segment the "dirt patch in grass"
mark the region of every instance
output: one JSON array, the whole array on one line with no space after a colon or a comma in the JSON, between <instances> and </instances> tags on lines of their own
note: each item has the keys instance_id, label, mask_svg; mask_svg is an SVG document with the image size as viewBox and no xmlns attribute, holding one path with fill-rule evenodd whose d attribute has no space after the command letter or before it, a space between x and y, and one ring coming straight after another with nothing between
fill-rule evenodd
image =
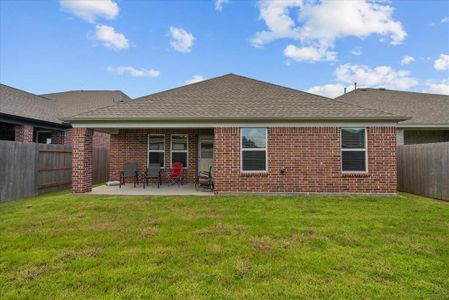
<instances>
[{"instance_id":1,"label":"dirt patch in grass","mask_svg":"<svg viewBox=\"0 0 449 300\"><path fill-rule=\"evenodd\" d=\"M140 232L142 236L146 238L153 237L159 235L159 229L154 227L149 227L142 229L141 232Z\"/></svg>"},{"instance_id":2,"label":"dirt patch in grass","mask_svg":"<svg viewBox=\"0 0 449 300\"><path fill-rule=\"evenodd\" d=\"M263 239L252 239L250 243L252 247L258 250L271 250L273 247L273 243L270 241Z\"/></svg>"},{"instance_id":3,"label":"dirt patch in grass","mask_svg":"<svg viewBox=\"0 0 449 300\"><path fill-rule=\"evenodd\" d=\"M146 223L149 225L154 225L152 226L156 225L160 225L161 223L162 222L158 219L151 219Z\"/></svg>"},{"instance_id":4,"label":"dirt patch in grass","mask_svg":"<svg viewBox=\"0 0 449 300\"><path fill-rule=\"evenodd\" d=\"M229 235L232 234L232 228L225 224L219 224L200 230L196 231L197 234L201 236L219 234L225 235Z\"/></svg>"},{"instance_id":5,"label":"dirt patch in grass","mask_svg":"<svg viewBox=\"0 0 449 300\"><path fill-rule=\"evenodd\" d=\"M10 277L11 282L12 281L19 280L33 280L42 274L43 274L48 270L48 266L38 266L32 268L23 270L16 273Z\"/></svg>"}]
</instances>

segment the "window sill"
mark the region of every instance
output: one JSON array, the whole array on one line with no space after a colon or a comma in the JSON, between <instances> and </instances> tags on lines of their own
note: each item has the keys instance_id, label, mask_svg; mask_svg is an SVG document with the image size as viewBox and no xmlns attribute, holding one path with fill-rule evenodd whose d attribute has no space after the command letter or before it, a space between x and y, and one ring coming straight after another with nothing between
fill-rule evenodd
<instances>
[{"instance_id":1,"label":"window sill","mask_svg":"<svg viewBox=\"0 0 449 300\"><path fill-rule=\"evenodd\" d=\"M371 175L367 172L346 172L348 173L342 172L341 175L343 177L368 177Z\"/></svg>"},{"instance_id":2,"label":"window sill","mask_svg":"<svg viewBox=\"0 0 449 300\"><path fill-rule=\"evenodd\" d=\"M243 177L266 177L270 174L266 171L262 171L260 172L240 172L240 176Z\"/></svg>"}]
</instances>

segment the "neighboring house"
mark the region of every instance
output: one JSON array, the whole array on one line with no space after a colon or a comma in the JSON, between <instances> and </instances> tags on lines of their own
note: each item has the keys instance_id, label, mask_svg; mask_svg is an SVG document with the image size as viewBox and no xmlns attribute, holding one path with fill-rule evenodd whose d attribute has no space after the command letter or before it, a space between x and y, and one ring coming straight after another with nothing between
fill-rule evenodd
<instances>
[{"instance_id":1,"label":"neighboring house","mask_svg":"<svg viewBox=\"0 0 449 300\"><path fill-rule=\"evenodd\" d=\"M369 108L376 109L396 114L409 116L412 118L398 123L398 144L414 144L440 142L445 142L449 141L449 95L444 95L399 91L380 89L362 88L345 94L336 98L336 100Z\"/></svg>"},{"instance_id":2,"label":"neighboring house","mask_svg":"<svg viewBox=\"0 0 449 300\"><path fill-rule=\"evenodd\" d=\"M50 144L72 144L72 130L70 124L62 121L62 119L77 114L97 108L108 106L131 99L120 91L73 91L43 95L37 95L5 85L0 84L0 140L12 140L24 142L34 142ZM96 131L93 138L95 147L109 148L110 137L108 133Z\"/></svg>"},{"instance_id":3,"label":"neighboring house","mask_svg":"<svg viewBox=\"0 0 449 300\"><path fill-rule=\"evenodd\" d=\"M329 193L396 193L396 124L408 118L363 107L232 74L223 76L157 93L127 102L66 118L74 127L72 188L75 193L91 191L92 132L98 129L111 132L111 156L109 170L109 180L118 180L124 163L137 161L140 174L149 163L160 163L164 179L173 162L182 162L185 167L185 182L193 183L198 172L213 167L214 173L215 193L251 192L276 193L318 192Z\"/></svg>"}]
</instances>

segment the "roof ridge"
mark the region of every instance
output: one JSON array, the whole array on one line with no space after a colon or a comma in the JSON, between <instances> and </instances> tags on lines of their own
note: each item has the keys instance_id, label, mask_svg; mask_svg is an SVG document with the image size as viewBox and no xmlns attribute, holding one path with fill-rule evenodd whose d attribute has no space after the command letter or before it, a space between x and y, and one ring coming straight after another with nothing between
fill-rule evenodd
<instances>
[{"instance_id":1,"label":"roof ridge","mask_svg":"<svg viewBox=\"0 0 449 300\"><path fill-rule=\"evenodd\" d=\"M215 77L203 80L193 83L182 85L177 87L171 88L164 90L151 94L150 94L133 99L133 101L138 101L145 100L141 98L143 98L151 96L154 96L163 93L175 90L186 87L187 86L192 86L197 85L201 83L207 82L213 80L231 75L236 75L232 73L228 73L226 74Z\"/></svg>"},{"instance_id":2,"label":"roof ridge","mask_svg":"<svg viewBox=\"0 0 449 300\"><path fill-rule=\"evenodd\" d=\"M36 94L14 87L1 83L0 82L0 86L4 86L11 89L18 91L22 93L25 93L42 99L43 100L47 100L51 102L55 102L55 100L53 99L47 98L47 97Z\"/></svg>"},{"instance_id":3,"label":"roof ridge","mask_svg":"<svg viewBox=\"0 0 449 300\"><path fill-rule=\"evenodd\" d=\"M274 86L279 88L291 90L295 92L307 94L318 98L322 98L326 100L332 100L332 98L330 98L323 96L311 93L293 88L285 86L282 86L282 85L269 82L241 75L230 73L226 75L232 75L240 77L257 82Z\"/></svg>"},{"instance_id":4,"label":"roof ridge","mask_svg":"<svg viewBox=\"0 0 449 300\"><path fill-rule=\"evenodd\" d=\"M378 109L370 108L360 105L352 103L345 102L340 100L336 100L336 97L333 101L348 105L357 107L373 111L381 112L392 116L400 116L395 114L389 112ZM408 116L407 116L408 118L410 117Z\"/></svg>"},{"instance_id":5,"label":"roof ridge","mask_svg":"<svg viewBox=\"0 0 449 300\"><path fill-rule=\"evenodd\" d=\"M45 93L40 95L47 95L62 94L66 93L83 92L118 92L126 95L123 91L119 90L69 90L65 91L61 91L59 92Z\"/></svg>"},{"instance_id":6,"label":"roof ridge","mask_svg":"<svg viewBox=\"0 0 449 300\"><path fill-rule=\"evenodd\" d=\"M400 90L383 88L358 87L356 90L352 90L333 99L336 99L342 97L347 94L355 94L357 90L358 91L366 91L385 92L391 92L409 94L420 94L438 96L449 96L449 95L444 94L432 93L425 92L409 91Z\"/></svg>"}]
</instances>

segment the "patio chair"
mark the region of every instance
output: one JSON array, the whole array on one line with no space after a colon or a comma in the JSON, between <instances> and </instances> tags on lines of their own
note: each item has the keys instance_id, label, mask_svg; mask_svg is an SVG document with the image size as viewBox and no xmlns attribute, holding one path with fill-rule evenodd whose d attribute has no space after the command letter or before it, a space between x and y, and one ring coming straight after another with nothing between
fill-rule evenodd
<instances>
[{"instance_id":1,"label":"patio chair","mask_svg":"<svg viewBox=\"0 0 449 300\"><path fill-rule=\"evenodd\" d=\"M204 188L209 189L213 191L214 187L213 185L212 170L212 166L210 166L209 169L209 171L201 171L197 177L195 183L195 189L198 190L201 188Z\"/></svg>"},{"instance_id":2,"label":"patio chair","mask_svg":"<svg viewBox=\"0 0 449 300\"><path fill-rule=\"evenodd\" d=\"M161 183L161 175L160 164L158 163L150 163L149 166L144 173L143 178L142 176L143 182L143 188L145 189L146 184L148 187L149 185L149 179L157 179L157 184L158 188L160 187Z\"/></svg>"},{"instance_id":3,"label":"patio chair","mask_svg":"<svg viewBox=\"0 0 449 300\"><path fill-rule=\"evenodd\" d=\"M120 180L119 187L120 189L122 184L125 185L125 179L128 178L133 178L134 180L134 186L135 188L137 183L138 185L139 180L138 178L137 163L133 163L125 163L123 169L120 174Z\"/></svg>"},{"instance_id":4,"label":"patio chair","mask_svg":"<svg viewBox=\"0 0 449 300\"><path fill-rule=\"evenodd\" d=\"M172 162L172 167L171 171L169 175L169 184L183 184L183 170L184 172L183 164L180 162L174 162L173 164Z\"/></svg>"}]
</instances>

